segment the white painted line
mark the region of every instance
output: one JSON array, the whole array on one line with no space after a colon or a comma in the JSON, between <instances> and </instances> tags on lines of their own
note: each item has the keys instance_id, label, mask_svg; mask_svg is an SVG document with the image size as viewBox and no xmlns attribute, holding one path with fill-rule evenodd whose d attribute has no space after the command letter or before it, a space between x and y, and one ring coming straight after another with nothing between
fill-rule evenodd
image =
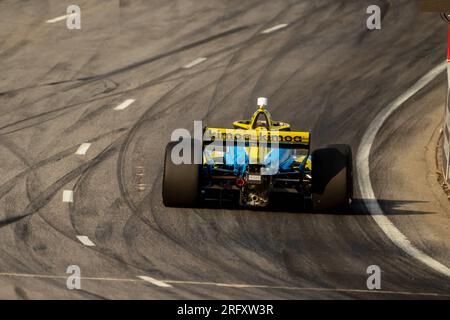
<instances>
[{"instance_id":1,"label":"white painted line","mask_svg":"<svg viewBox=\"0 0 450 320\"><path fill-rule=\"evenodd\" d=\"M417 292L399 291L377 290L342 288L331 288L309 287L282 286L266 285L239 284L225 283L189 281L166 280L162 281L167 285L169 283L175 284L190 285L215 286L234 288L238 289L241 288L250 288L269 289L284 290L307 291L339 292L354 293L384 294L401 295L433 296L438 297L450 297L450 294L444 294L432 292ZM51 275L35 274L13 273L1 272L0 277L36 278L37 279L61 279L66 280L68 275ZM149 282L149 281L140 277L141 279L102 277L87 277L83 276L82 280L94 281L117 282L125 282L136 283L142 281Z\"/></svg>"},{"instance_id":2,"label":"white painted line","mask_svg":"<svg viewBox=\"0 0 450 320\"><path fill-rule=\"evenodd\" d=\"M151 277L145 276L139 276L138 278L142 279L143 280L159 287L164 287L169 288L167 287L172 287L171 285L166 283L162 281L157 280Z\"/></svg>"},{"instance_id":3,"label":"white painted line","mask_svg":"<svg viewBox=\"0 0 450 320\"><path fill-rule=\"evenodd\" d=\"M450 294L429 293L417 292L400 291L380 290L356 289L346 288L331 288L309 287L282 286L270 285L241 284L231 283L200 282L194 281L162 280L166 283L186 285L203 285L224 287L240 289L246 289L250 288L287 290L304 291L334 292L357 293L387 294L404 295L412 295L435 296L450 296Z\"/></svg>"},{"instance_id":4,"label":"white painted line","mask_svg":"<svg viewBox=\"0 0 450 320\"><path fill-rule=\"evenodd\" d=\"M377 134L387 119L408 100L444 71L447 66L447 62L437 66L420 79L406 92L400 96L380 112L368 128L362 139L358 150L356 162L357 165L358 179L361 195L373 219L390 240L398 247L411 256L436 271L450 278L450 269L425 253L415 247L410 241L389 219L384 213L375 197L370 178L370 173L369 158L371 149Z\"/></svg>"},{"instance_id":5,"label":"white painted line","mask_svg":"<svg viewBox=\"0 0 450 320\"><path fill-rule=\"evenodd\" d=\"M81 144L79 148L77 150L75 154L78 155L86 155L87 152L91 145L91 143L85 143Z\"/></svg>"},{"instance_id":6,"label":"white painted line","mask_svg":"<svg viewBox=\"0 0 450 320\"><path fill-rule=\"evenodd\" d=\"M288 26L288 24L280 24L265 30L260 33L265 34L271 33L278 30L282 29Z\"/></svg>"},{"instance_id":7,"label":"white painted line","mask_svg":"<svg viewBox=\"0 0 450 320\"><path fill-rule=\"evenodd\" d=\"M63 202L68 202L72 203L73 201L73 191L71 190L64 190L63 193Z\"/></svg>"},{"instance_id":8,"label":"white painted line","mask_svg":"<svg viewBox=\"0 0 450 320\"><path fill-rule=\"evenodd\" d=\"M242 284L230 284L222 283L218 283L215 285L222 287L237 288L242 289L246 288L250 288L254 287L252 285Z\"/></svg>"},{"instance_id":9,"label":"white painted line","mask_svg":"<svg viewBox=\"0 0 450 320\"><path fill-rule=\"evenodd\" d=\"M77 239L84 245L89 247L93 247L96 245L86 236L77 236Z\"/></svg>"},{"instance_id":10,"label":"white painted line","mask_svg":"<svg viewBox=\"0 0 450 320\"><path fill-rule=\"evenodd\" d=\"M65 20L68 18L77 15L74 13L70 14L69 14L57 17L53 19L47 20L46 23L54 23Z\"/></svg>"},{"instance_id":11,"label":"white painted line","mask_svg":"<svg viewBox=\"0 0 450 320\"><path fill-rule=\"evenodd\" d=\"M51 275L33 274L11 273L0 273L0 277L10 277L29 278L33 278L40 279L38 278L47 279L67 279L67 275ZM101 281L122 282L138 282L142 280L132 279L117 278L105 277L82 277L83 280Z\"/></svg>"},{"instance_id":12,"label":"white painted line","mask_svg":"<svg viewBox=\"0 0 450 320\"><path fill-rule=\"evenodd\" d=\"M193 67L207 60L207 58L203 57L199 57L183 67L184 69L188 69Z\"/></svg>"},{"instance_id":13,"label":"white painted line","mask_svg":"<svg viewBox=\"0 0 450 320\"><path fill-rule=\"evenodd\" d=\"M123 110L130 106L130 105L136 101L135 99L128 99L126 100L122 103L116 107L115 106L114 110L119 111Z\"/></svg>"}]
</instances>

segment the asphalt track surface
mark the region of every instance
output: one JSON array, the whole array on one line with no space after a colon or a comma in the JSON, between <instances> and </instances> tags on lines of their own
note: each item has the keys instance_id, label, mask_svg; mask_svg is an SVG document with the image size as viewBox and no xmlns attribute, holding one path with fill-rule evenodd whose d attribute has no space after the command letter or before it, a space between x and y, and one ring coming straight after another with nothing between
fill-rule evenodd
<instances>
[{"instance_id":1,"label":"asphalt track surface","mask_svg":"<svg viewBox=\"0 0 450 320\"><path fill-rule=\"evenodd\" d=\"M273 117L290 122L296 130L312 130L313 148L332 143L349 143L356 154L362 135L378 112L412 86L420 78L446 58L446 29L435 14L421 14L416 1L356 1L166 0L76 1L82 11L82 30L67 30L65 22L45 23L50 19L63 15L70 1L30 1L2 0L0 8L0 299L173 299L177 298L348 299L450 298L450 280L411 257L394 245L374 222L360 197L357 185L355 203L347 212L327 213L243 210L218 208L194 209L173 209L162 206L161 189L164 148L175 128L193 129L193 120L202 120L210 126L229 126L233 120L250 117L258 96L268 96ZM403 106L382 128L370 155L371 177L375 193L386 214L413 244L442 263L450 266L449 205L436 182L433 156L445 103L446 81L443 73ZM377 2L383 10L382 31L366 30L366 7ZM368 291L366 268L377 264L382 270L382 291ZM66 289L66 269L70 264L81 267L82 290ZM75 154L82 143L92 143L84 156ZM128 99L136 100L122 111L113 109ZM73 190L73 202L63 202L65 190ZM76 236L86 236L95 246L84 245ZM286 27L266 34L262 31L286 23ZM208 59L195 65L190 63L201 57ZM141 280L142 275L164 283Z\"/></svg>"}]
</instances>

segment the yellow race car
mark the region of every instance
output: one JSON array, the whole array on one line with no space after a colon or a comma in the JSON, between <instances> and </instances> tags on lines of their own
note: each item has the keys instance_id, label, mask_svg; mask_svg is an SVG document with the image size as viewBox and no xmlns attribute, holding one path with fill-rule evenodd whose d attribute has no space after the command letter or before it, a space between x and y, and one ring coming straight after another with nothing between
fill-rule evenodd
<instances>
[{"instance_id":1,"label":"yellow race car","mask_svg":"<svg viewBox=\"0 0 450 320\"><path fill-rule=\"evenodd\" d=\"M171 142L167 145L164 170L162 194L164 205L171 207L197 207L208 201L215 201L222 204L227 202L236 203L245 207L265 207L272 203L271 199L289 196L300 209L311 208L317 210L325 210L350 205L353 195L352 156L350 145L333 145L310 152L311 133L292 131L289 123L273 120L267 108L267 98L258 98L258 109L249 120L241 120L233 123L233 129L204 127L202 141L189 141L191 161L180 162L173 160L174 150L180 142ZM202 159L197 164L194 159Z\"/></svg>"}]
</instances>

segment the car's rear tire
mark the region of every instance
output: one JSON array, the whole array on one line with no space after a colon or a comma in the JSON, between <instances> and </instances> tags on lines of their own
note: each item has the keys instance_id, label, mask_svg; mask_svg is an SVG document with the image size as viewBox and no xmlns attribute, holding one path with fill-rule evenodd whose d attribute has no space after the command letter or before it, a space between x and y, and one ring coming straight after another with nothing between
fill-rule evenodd
<instances>
[{"instance_id":1,"label":"car's rear tire","mask_svg":"<svg viewBox=\"0 0 450 320\"><path fill-rule=\"evenodd\" d=\"M353 176L352 151L350 146L346 145L331 145L326 148L315 150L312 155L312 206L315 211L326 210L337 208L347 207L351 203L353 196Z\"/></svg>"},{"instance_id":2,"label":"car's rear tire","mask_svg":"<svg viewBox=\"0 0 450 320\"><path fill-rule=\"evenodd\" d=\"M198 206L200 197L199 190L201 164L194 164L194 143L192 140L191 149L191 164L174 164L171 156L173 148L180 142L170 142L166 148L165 155L162 192L163 204L168 207L194 207Z\"/></svg>"}]
</instances>

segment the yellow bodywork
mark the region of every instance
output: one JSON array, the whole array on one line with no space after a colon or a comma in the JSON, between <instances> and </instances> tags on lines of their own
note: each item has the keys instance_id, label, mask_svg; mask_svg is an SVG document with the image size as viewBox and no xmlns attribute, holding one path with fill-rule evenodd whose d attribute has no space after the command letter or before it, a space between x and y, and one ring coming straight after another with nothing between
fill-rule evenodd
<instances>
[{"instance_id":1,"label":"yellow bodywork","mask_svg":"<svg viewBox=\"0 0 450 320\"><path fill-rule=\"evenodd\" d=\"M255 164L261 163L262 159L264 159L270 149L263 150L256 146L254 147L245 147L246 152L249 156L249 162ZM204 153L203 164L207 164L211 160L216 164L223 164L225 160L224 160L226 149L224 149L225 151L214 150L209 153ZM293 168L295 168L303 162L306 156L307 155L293 155L294 163ZM311 160L309 157L306 161L305 168L310 171L312 167L311 164Z\"/></svg>"},{"instance_id":2,"label":"yellow bodywork","mask_svg":"<svg viewBox=\"0 0 450 320\"><path fill-rule=\"evenodd\" d=\"M206 128L204 135L204 141L233 141L242 142L275 143L279 143L309 145L310 139L310 132L305 132L283 131L268 130L264 128L258 128L249 130L237 129L213 128Z\"/></svg>"},{"instance_id":3,"label":"yellow bodywork","mask_svg":"<svg viewBox=\"0 0 450 320\"><path fill-rule=\"evenodd\" d=\"M250 120L244 120L233 122L234 129L220 128L205 128L203 139L206 142L223 142L223 144L218 144L226 148L219 147L215 148L208 153L204 153L204 163L212 160L217 164L222 163L226 150L227 141L232 145L242 143L249 158L249 162L253 164L261 163L272 148L283 148L292 149L291 155L295 160L294 165L302 163L306 155L297 155L296 149L308 149L310 142L310 132L298 132L290 131L290 124L283 122L273 121L270 114L264 107L260 107L253 115ZM308 158L306 165L307 170L311 168L311 162ZM257 121L260 117L264 118L262 127Z\"/></svg>"},{"instance_id":4,"label":"yellow bodywork","mask_svg":"<svg viewBox=\"0 0 450 320\"><path fill-rule=\"evenodd\" d=\"M270 113L266 110L264 106L261 106L253 115L250 120L245 120L235 121L233 124L234 128L247 130L254 129L255 122L261 114L267 119L267 129L271 131L283 131L290 130L290 124L283 122L273 121Z\"/></svg>"}]
</instances>

